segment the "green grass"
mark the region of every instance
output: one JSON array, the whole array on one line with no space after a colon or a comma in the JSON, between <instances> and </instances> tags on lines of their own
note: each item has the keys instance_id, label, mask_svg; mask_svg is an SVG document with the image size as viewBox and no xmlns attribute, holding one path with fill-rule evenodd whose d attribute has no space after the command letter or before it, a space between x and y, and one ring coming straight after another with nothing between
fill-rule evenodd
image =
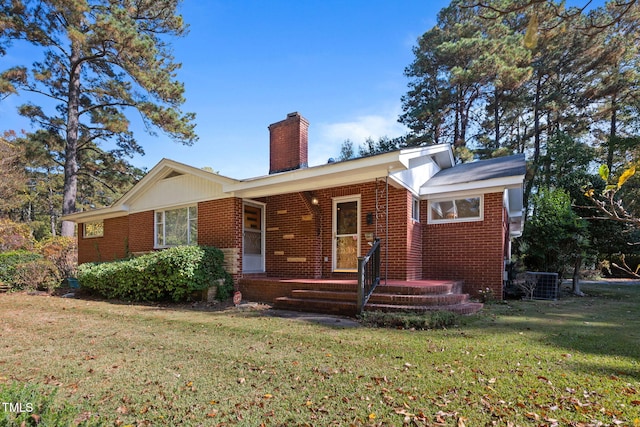
<instances>
[{"instance_id":1,"label":"green grass","mask_svg":"<svg viewBox=\"0 0 640 427\"><path fill-rule=\"evenodd\" d=\"M557 301L520 301L491 304L479 315L461 318L459 325L445 329L421 331L374 328L339 328L316 323L268 316L265 311L200 311L179 307L161 307L11 294L0 294L0 384L17 389L41 390L49 408L59 408L66 418L56 425L204 425L291 426L366 425L527 426L550 425L640 425L640 286L583 286L588 298L567 297ZM10 420L3 423L0 406L0 425L12 425Z\"/></svg>"}]
</instances>

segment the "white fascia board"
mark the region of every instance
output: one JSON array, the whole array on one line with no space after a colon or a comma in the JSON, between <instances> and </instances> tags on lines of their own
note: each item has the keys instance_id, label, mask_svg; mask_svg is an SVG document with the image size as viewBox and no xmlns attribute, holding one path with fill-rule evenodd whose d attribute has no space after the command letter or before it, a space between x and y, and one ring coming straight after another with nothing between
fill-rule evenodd
<instances>
[{"instance_id":1,"label":"white fascia board","mask_svg":"<svg viewBox=\"0 0 640 427\"><path fill-rule=\"evenodd\" d=\"M388 176L389 171L407 168L399 159L399 152L392 152L379 155L307 168L299 169L261 177L241 181L229 184L223 184L223 192L232 193L238 197L251 198L302 191L308 191L331 187L355 184L368 181L377 178Z\"/></svg>"},{"instance_id":2,"label":"white fascia board","mask_svg":"<svg viewBox=\"0 0 640 427\"><path fill-rule=\"evenodd\" d=\"M118 205L120 206L115 206L88 211L78 212L62 216L62 221L70 221L76 223L81 223L97 221L114 218L125 216L129 214L128 206L124 205Z\"/></svg>"},{"instance_id":3,"label":"white fascia board","mask_svg":"<svg viewBox=\"0 0 640 427\"><path fill-rule=\"evenodd\" d=\"M223 184L223 190L227 193L232 193L238 197L252 198L301 191L308 191L338 186L356 184L387 176L395 172L409 169L411 161L420 157L433 156L435 162L439 168L451 167L454 163L452 151L449 143L437 145L404 149L372 156L295 170ZM393 180L397 184L406 188L406 184L399 180Z\"/></svg>"},{"instance_id":4,"label":"white fascia board","mask_svg":"<svg viewBox=\"0 0 640 427\"><path fill-rule=\"evenodd\" d=\"M521 188L524 179L524 175L518 175L520 176L503 177L494 179L447 185L435 186L429 186L428 182L420 188L420 196L429 197L427 196L460 193L468 193L472 191L476 191L486 193L502 191L506 189L514 189Z\"/></svg>"}]
</instances>

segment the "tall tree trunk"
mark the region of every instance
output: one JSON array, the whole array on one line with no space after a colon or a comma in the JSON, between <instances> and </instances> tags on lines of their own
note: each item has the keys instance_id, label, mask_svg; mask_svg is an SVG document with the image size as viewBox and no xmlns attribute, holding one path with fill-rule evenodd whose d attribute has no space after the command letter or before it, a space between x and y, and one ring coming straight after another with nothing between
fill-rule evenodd
<instances>
[{"instance_id":1,"label":"tall tree trunk","mask_svg":"<svg viewBox=\"0 0 640 427\"><path fill-rule=\"evenodd\" d=\"M582 254L578 254L575 259L574 264L574 270L572 280L572 293L579 296L584 296L584 294L580 288L580 270L582 266L583 257Z\"/></svg>"},{"instance_id":2,"label":"tall tree trunk","mask_svg":"<svg viewBox=\"0 0 640 427\"><path fill-rule=\"evenodd\" d=\"M535 177L539 165L541 138L541 130L540 125L541 105L542 77L539 73L536 83L536 89L534 103L534 152L531 170L531 176L526 182L523 198L525 208L525 212L527 212L528 203L534 185Z\"/></svg>"},{"instance_id":3,"label":"tall tree trunk","mask_svg":"<svg viewBox=\"0 0 640 427\"><path fill-rule=\"evenodd\" d=\"M500 124L499 107L499 103L500 103L498 90L496 87L494 95L494 124L495 134L494 149L500 148Z\"/></svg>"},{"instance_id":4,"label":"tall tree trunk","mask_svg":"<svg viewBox=\"0 0 640 427\"><path fill-rule=\"evenodd\" d=\"M458 147L460 136L460 132L461 110L461 102L460 100L461 96L460 91L460 87L458 86L456 91L455 110L454 134L453 143L454 141L454 147Z\"/></svg>"},{"instance_id":5,"label":"tall tree trunk","mask_svg":"<svg viewBox=\"0 0 640 427\"><path fill-rule=\"evenodd\" d=\"M72 42L71 53L71 65L69 81L69 92L67 110L66 146L65 151L64 178L63 201L62 214L64 215L76 212L76 203L78 174L78 160L79 118L79 103L81 91L80 79L81 65L79 48ZM75 223L68 221L62 221L61 235L71 237L75 235Z\"/></svg>"},{"instance_id":6,"label":"tall tree trunk","mask_svg":"<svg viewBox=\"0 0 640 427\"><path fill-rule=\"evenodd\" d=\"M610 171L613 169L613 163L615 148L617 132L617 98L615 92L611 99L611 108L610 131L609 140L607 146L607 165Z\"/></svg>"},{"instance_id":7,"label":"tall tree trunk","mask_svg":"<svg viewBox=\"0 0 640 427\"><path fill-rule=\"evenodd\" d=\"M56 226L55 204L54 203L54 189L49 182L48 189L48 204L50 223L51 231L51 235L55 237L57 235Z\"/></svg>"}]
</instances>

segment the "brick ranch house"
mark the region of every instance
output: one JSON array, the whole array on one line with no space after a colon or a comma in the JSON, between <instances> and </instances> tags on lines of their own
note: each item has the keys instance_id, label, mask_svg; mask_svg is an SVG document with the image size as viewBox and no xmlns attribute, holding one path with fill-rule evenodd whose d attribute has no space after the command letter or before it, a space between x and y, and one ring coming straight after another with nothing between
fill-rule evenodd
<instances>
[{"instance_id":1,"label":"brick ranch house","mask_svg":"<svg viewBox=\"0 0 640 427\"><path fill-rule=\"evenodd\" d=\"M250 279L271 277L297 279L353 280L356 276L358 257L366 254L375 238L381 238L381 275L388 281L451 280L462 281L464 292L474 295L489 287L498 298L502 293L505 260L510 259L510 238L521 235L523 216L522 190L525 171L524 154L456 165L450 144L403 149L373 156L307 167L308 121L297 113L291 113L282 121L270 125L270 175L238 180L166 159L161 160L141 181L110 207L71 214L63 218L78 223L78 263L114 260L179 244L212 245L224 250L226 267L247 299L271 301L289 291L286 286Z\"/></svg>"}]
</instances>

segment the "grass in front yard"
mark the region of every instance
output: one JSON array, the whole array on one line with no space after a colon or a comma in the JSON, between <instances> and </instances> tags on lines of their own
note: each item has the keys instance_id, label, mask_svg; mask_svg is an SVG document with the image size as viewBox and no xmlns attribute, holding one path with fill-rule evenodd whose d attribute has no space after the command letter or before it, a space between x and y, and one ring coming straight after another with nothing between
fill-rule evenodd
<instances>
[{"instance_id":1,"label":"grass in front yard","mask_svg":"<svg viewBox=\"0 0 640 427\"><path fill-rule=\"evenodd\" d=\"M347 328L270 316L263 311L207 311L11 294L0 295L0 401L7 397L7 387L36 389L53 399L45 406L59 408L67 417L64 425L294 425L446 425L450 426L509 425L640 425L640 286L583 286L588 298L567 297L558 301L520 301L489 305L480 315L461 319L461 325L443 330L418 331L366 328ZM16 414L0 409L0 425L11 425Z\"/></svg>"}]
</instances>

